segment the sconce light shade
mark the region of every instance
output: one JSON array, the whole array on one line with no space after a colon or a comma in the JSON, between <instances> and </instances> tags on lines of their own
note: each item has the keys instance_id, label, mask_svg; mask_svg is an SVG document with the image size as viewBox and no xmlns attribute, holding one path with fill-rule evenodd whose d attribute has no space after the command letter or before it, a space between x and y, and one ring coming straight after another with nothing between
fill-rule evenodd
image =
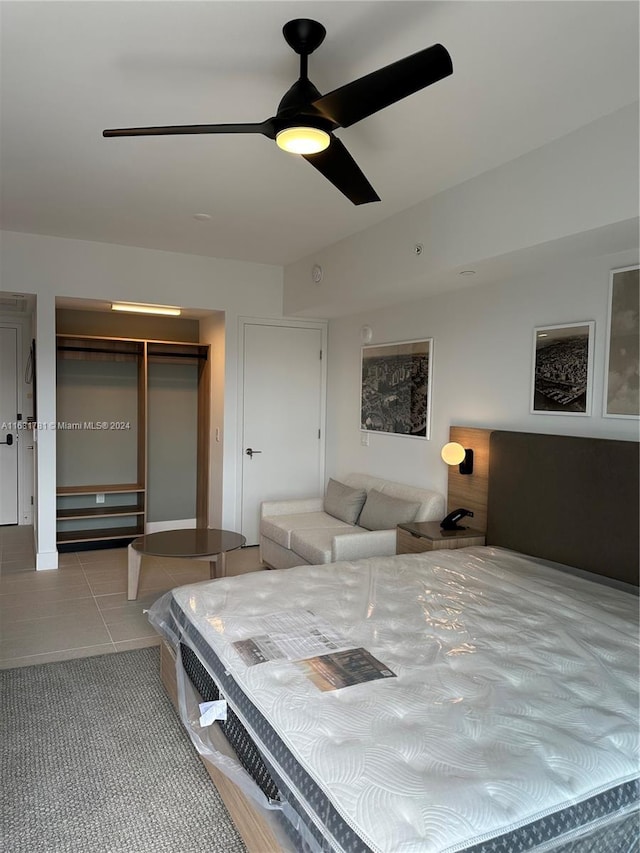
<instances>
[{"instance_id":1,"label":"sconce light shade","mask_svg":"<svg viewBox=\"0 0 640 853\"><path fill-rule=\"evenodd\" d=\"M473 470L473 450L465 448L457 442L449 442L443 446L441 453L442 459L449 465L459 465L459 470L461 474L472 474Z\"/></svg>"},{"instance_id":2,"label":"sconce light shade","mask_svg":"<svg viewBox=\"0 0 640 853\"><path fill-rule=\"evenodd\" d=\"M465 454L465 450L462 445L456 442L449 442L442 447L441 455L446 464L451 465L459 464L464 460Z\"/></svg>"}]
</instances>

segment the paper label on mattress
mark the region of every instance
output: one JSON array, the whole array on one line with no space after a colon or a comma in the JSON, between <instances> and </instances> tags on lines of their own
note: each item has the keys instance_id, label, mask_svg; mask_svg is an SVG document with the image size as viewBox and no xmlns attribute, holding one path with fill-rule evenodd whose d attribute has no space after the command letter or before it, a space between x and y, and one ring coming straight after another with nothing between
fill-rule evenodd
<instances>
[{"instance_id":1,"label":"paper label on mattress","mask_svg":"<svg viewBox=\"0 0 640 853\"><path fill-rule=\"evenodd\" d=\"M308 611L283 611L259 618L262 633L231 643L246 665L251 666L274 660L286 660L297 661L316 655L351 647L352 642L333 628L329 623Z\"/></svg>"},{"instance_id":2,"label":"paper label on mattress","mask_svg":"<svg viewBox=\"0 0 640 853\"><path fill-rule=\"evenodd\" d=\"M374 657L365 648L356 648L303 660L299 664L304 670L308 678L322 691L335 690L378 679L396 677L395 673Z\"/></svg>"},{"instance_id":3,"label":"paper label on mattress","mask_svg":"<svg viewBox=\"0 0 640 853\"><path fill-rule=\"evenodd\" d=\"M200 715L199 722L201 727L206 727L218 720L227 720L227 704L226 700L216 700L208 702L199 703Z\"/></svg>"}]
</instances>

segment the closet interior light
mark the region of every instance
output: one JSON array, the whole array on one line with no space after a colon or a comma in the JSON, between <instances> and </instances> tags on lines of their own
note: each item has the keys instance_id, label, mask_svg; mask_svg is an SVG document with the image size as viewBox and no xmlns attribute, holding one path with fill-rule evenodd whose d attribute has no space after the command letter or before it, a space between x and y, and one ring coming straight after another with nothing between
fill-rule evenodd
<instances>
[{"instance_id":1,"label":"closet interior light","mask_svg":"<svg viewBox=\"0 0 640 853\"><path fill-rule=\"evenodd\" d=\"M144 314L170 316L181 316L181 309L176 307L146 304L124 303L112 303L111 308L115 311Z\"/></svg>"}]
</instances>

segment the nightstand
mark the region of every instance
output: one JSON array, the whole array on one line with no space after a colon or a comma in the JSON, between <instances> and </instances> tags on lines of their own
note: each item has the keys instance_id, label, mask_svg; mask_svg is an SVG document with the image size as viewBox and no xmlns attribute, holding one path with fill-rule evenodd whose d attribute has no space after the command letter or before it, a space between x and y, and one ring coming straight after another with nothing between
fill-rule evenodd
<instances>
[{"instance_id":1,"label":"nightstand","mask_svg":"<svg viewBox=\"0 0 640 853\"><path fill-rule=\"evenodd\" d=\"M416 522L399 524L396 529L396 554L418 553L444 549L456 549L471 546L485 545L485 534L471 528L449 531L442 530L438 522Z\"/></svg>"}]
</instances>

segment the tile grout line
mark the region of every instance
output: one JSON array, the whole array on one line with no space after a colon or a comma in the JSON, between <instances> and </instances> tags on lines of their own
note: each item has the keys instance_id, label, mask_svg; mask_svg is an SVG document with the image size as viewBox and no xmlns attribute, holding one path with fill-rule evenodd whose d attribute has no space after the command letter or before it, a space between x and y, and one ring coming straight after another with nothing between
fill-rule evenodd
<instances>
[{"instance_id":1,"label":"tile grout line","mask_svg":"<svg viewBox=\"0 0 640 853\"><path fill-rule=\"evenodd\" d=\"M88 573L85 569L85 564L74 552L75 563L81 570L81 574L89 594L81 600L91 599L99 613L101 622L105 629L108 638L107 642L95 642L79 646L67 647L29 655L13 656L0 661L0 668L9 668L15 660L32 660L51 655L56 655L88 649L107 646L109 652L117 652L118 648L102 611L98 604L97 597L93 589ZM5 560L4 557L18 557L15 551L10 555L6 553L6 542L3 536L0 545L0 576L3 576L2 567L9 562L16 562L19 560ZM35 572L35 557L32 553L34 568ZM20 573L10 572L7 576Z\"/></svg>"},{"instance_id":2,"label":"tile grout line","mask_svg":"<svg viewBox=\"0 0 640 853\"><path fill-rule=\"evenodd\" d=\"M82 571L89 588L92 597L100 614L100 616L107 631L110 641L114 648L114 652L118 652L117 642L134 642L147 639L147 637L143 637L131 638L127 641L116 641L114 640L108 624L107 624L102 611L98 605L97 598L98 596L94 593L89 579L85 571L85 564L79 560ZM113 594L119 594L117 593L107 593L104 595Z\"/></svg>"},{"instance_id":3,"label":"tile grout line","mask_svg":"<svg viewBox=\"0 0 640 853\"><path fill-rule=\"evenodd\" d=\"M97 629L101 622L104 627L107 638L99 642L93 638L85 645L70 647L48 651L41 651L34 654L14 656L0 661L0 669L36 663L44 658L64 659L73 659L65 656L76 651L80 653L87 650L100 647L99 653L103 654L118 652L122 646L148 643L153 639L140 629L140 633L146 634L140 637L129 637L125 640L116 641L109 625L117 623L107 623L106 618L109 608L104 609L99 605L98 598L122 594L107 592L94 592L92 583L96 582L90 569L95 563L91 560L82 560L78 552L71 552L64 561L65 565L59 568L82 569L77 577L79 582L81 577L84 585L82 592L82 598L78 599L73 598L74 601L91 601L100 614L100 619L95 624ZM2 570L8 563L15 563L22 559L20 552L16 553L14 541L6 541L0 536L0 577L17 578L25 573L31 575L35 572L35 567L30 571L12 571L5 575ZM201 578L185 581L181 571L177 571L175 563L171 563L170 567L164 563L163 568L164 581L159 579L160 588L147 590L156 597L166 592L163 583L167 580L170 587L179 586L185 583L196 583ZM60 588L55 584L45 584L43 591L45 598L48 591L54 593L56 601L65 602L73 600L66 597L71 592L65 592L65 584ZM13 589L13 583L9 589L2 590L8 594L21 593L21 588ZM132 612L138 613L140 608L134 607ZM58 572L48 573L43 575L58 575ZM7 546L11 547L11 553L7 553ZM103 551L105 560L108 555ZM27 593L31 584L27 584ZM137 629L130 633L139 633ZM189 561L192 569L193 562ZM47 620L46 616L40 618ZM207 561L202 561L203 566Z\"/></svg>"},{"instance_id":4,"label":"tile grout line","mask_svg":"<svg viewBox=\"0 0 640 853\"><path fill-rule=\"evenodd\" d=\"M97 597L94 593L93 589L85 570L84 565L80 559L78 558L79 563L84 577L87 584L97 610L105 628L111 644L113 646L114 652L118 651L108 626L104 618L102 611L99 606L97 601Z\"/></svg>"},{"instance_id":5,"label":"tile grout line","mask_svg":"<svg viewBox=\"0 0 640 853\"><path fill-rule=\"evenodd\" d=\"M85 573L83 565L77 557L78 564L82 572L83 577L87 585L90 595L93 600L101 618L109 638L109 643L93 643L89 645L75 646L62 649L57 649L47 652L43 652L32 655L22 655L2 660L0 660L0 668L10 668L6 665L12 661L33 658L50 655L54 655L107 645L111 645L114 651L117 652L117 648L109 630L105 622L92 590L91 585ZM0 574L2 567L2 561L0 561ZM85 599L74 599L77 600L87 600ZM45 619L49 617L41 617ZM14 624L21 624L20 622Z\"/></svg>"}]
</instances>

